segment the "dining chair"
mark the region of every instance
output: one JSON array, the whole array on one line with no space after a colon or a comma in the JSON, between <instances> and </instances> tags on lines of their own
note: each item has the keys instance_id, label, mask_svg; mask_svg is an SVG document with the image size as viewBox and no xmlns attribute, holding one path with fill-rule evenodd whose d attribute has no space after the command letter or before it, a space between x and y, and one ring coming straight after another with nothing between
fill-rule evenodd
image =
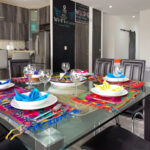
<instances>
[{"instance_id":1,"label":"dining chair","mask_svg":"<svg viewBox=\"0 0 150 150\"><path fill-rule=\"evenodd\" d=\"M19 60L17 59L21 60L21 59L25 60L26 59L30 59L30 54L26 52L14 52L12 55L12 60Z\"/></svg>"},{"instance_id":2,"label":"dining chair","mask_svg":"<svg viewBox=\"0 0 150 150\"><path fill-rule=\"evenodd\" d=\"M131 80L142 81L144 80L145 68L145 60L136 60L122 59L121 62L121 67L122 65L124 69L124 73L126 77L127 77Z\"/></svg>"},{"instance_id":3,"label":"dining chair","mask_svg":"<svg viewBox=\"0 0 150 150\"><path fill-rule=\"evenodd\" d=\"M11 141L9 140L5 140L6 135L9 133L9 130L1 124L0 125L0 149L3 150L27 150L27 149L19 139L15 138L15 139Z\"/></svg>"},{"instance_id":4,"label":"dining chair","mask_svg":"<svg viewBox=\"0 0 150 150\"><path fill-rule=\"evenodd\" d=\"M32 60L30 59L24 59L26 60L22 59L19 59L15 60L9 60L9 74L10 78L15 77L22 77L23 75L23 68L29 64L30 63L32 63Z\"/></svg>"},{"instance_id":5,"label":"dining chair","mask_svg":"<svg viewBox=\"0 0 150 150\"><path fill-rule=\"evenodd\" d=\"M106 73L110 73L108 72L112 73L114 60L112 59L102 58L98 58L97 60L96 58L95 66L95 70L94 71L95 75L104 76L108 74Z\"/></svg>"},{"instance_id":6,"label":"dining chair","mask_svg":"<svg viewBox=\"0 0 150 150\"><path fill-rule=\"evenodd\" d=\"M150 142L147 141L141 138L129 131L123 128L118 125L113 125L115 126L111 126L105 129L101 132L86 142L81 146L82 149L89 150L150 150Z\"/></svg>"},{"instance_id":7,"label":"dining chair","mask_svg":"<svg viewBox=\"0 0 150 150\"><path fill-rule=\"evenodd\" d=\"M121 62L121 66L123 66L124 70L124 72L125 76L129 78L131 80L140 81L144 81L145 67L145 62L146 64L145 60L136 60L122 59ZM125 113L123 113L127 116L131 116L132 120L132 131L134 134L134 121L137 116L140 116L143 120L144 118L143 114L142 112L144 108L143 102L139 102L139 103L132 106L131 108L127 109Z\"/></svg>"}]
</instances>

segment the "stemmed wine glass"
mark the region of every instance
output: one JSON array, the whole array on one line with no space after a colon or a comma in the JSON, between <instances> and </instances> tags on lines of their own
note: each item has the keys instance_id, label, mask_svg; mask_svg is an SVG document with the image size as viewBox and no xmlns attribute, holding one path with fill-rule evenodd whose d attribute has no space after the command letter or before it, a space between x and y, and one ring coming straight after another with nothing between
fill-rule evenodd
<instances>
[{"instance_id":1,"label":"stemmed wine glass","mask_svg":"<svg viewBox=\"0 0 150 150\"><path fill-rule=\"evenodd\" d=\"M46 84L50 81L52 74L51 70L49 69L43 69L45 70L40 70L39 73L39 77L40 75L39 79L43 84L44 82L44 91L46 91Z\"/></svg>"},{"instance_id":2,"label":"stemmed wine glass","mask_svg":"<svg viewBox=\"0 0 150 150\"><path fill-rule=\"evenodd\" d=\"M30 64L28 66L24 67L23 72L25 77L27 77L29 81L29 85L25 88L28 89L29 89L29 90L35 87L32 86L32 81L31 80L32 76L34 73L36 69L35 67Z\"/></svg>"},{"instance_id":3,"label":"stemmed wine glass","mask_svg":"<svg viewBox=\"0 0 150 150\"><path fill-rule=\"evenodd\" d=\"M83 77L82 72L80 69L72 69L70 73L70 78L73 83L75 83L75 94L73 95L77 96L77 85L81 80L82 82Z\"/></svg>"},{"instance_id":4,"label":"stemmed wine glass","mask_svg":"<svg viewBox=\"0 0 150 150\"><path fill-rule=\"evenodd\" d=\"M64 62L61 64L61 68L65 73L66 75L66 73L70 68L70 63L68 62Z\"/></svg>"},{"instance_id":5,"label":"stemmed wine glass","mask_svg":"<svg viewBox=\"0 0 150 150\"><path fill-rule=\"evenodd\" d=\"M114 66L113 72L116 77L118 78L118 83L119 81L119 76L120 78L123 74L124 76L124 67L122 66Z\"/></svg>"}]
</instances>

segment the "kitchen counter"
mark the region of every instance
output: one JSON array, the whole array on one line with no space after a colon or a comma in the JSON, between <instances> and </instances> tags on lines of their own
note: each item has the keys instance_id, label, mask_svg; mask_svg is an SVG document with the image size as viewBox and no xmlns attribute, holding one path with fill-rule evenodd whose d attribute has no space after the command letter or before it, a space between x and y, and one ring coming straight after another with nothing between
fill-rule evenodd
<instances>
[{"instance_id":1,"label":"kitchen counter","mask_svg":"<svg viewBox=\"0 0 150 150\"><path fill-rule=\"evenodd\" d=\"M30 57L31 56L36 52L33 50L8 50L8 58L11 59L12 58L12 54L15 52L23 52L30 53Z\"/></svg>"}]
</instances>

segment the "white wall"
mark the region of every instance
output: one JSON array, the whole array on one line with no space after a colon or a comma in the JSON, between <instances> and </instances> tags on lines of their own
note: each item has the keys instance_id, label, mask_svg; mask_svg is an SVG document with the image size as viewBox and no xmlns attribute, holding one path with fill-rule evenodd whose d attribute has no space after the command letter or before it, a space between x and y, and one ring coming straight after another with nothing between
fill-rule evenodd
<instances>
[{"instance_id":1,"label":"white wall","mask_svg":"<svg viewBox=\"0 0 150 150\"><path fill-rule=\"evenodd\" d=\"M149 66L150 66L150 10L144 10L146 11L141 11L140 14L140 59L142 59L146 60L146 65Z\"/></svg>"},{"instance_id":2,"label":"white wall","mask_svg":"<svg viewBox=\"0 0 150 150\"><path fill-rule=\"evenodd\" d=\"M139 56L139 18L137 15L134 19L130 16L118 16L107 14L105 13L103 17L103 57L108 58L115 58L128 59L129 45L129 33L127 32L120 31L120 29L123 29L136 31L136 57L138 60Z\"/></svg>"}]
</instances>

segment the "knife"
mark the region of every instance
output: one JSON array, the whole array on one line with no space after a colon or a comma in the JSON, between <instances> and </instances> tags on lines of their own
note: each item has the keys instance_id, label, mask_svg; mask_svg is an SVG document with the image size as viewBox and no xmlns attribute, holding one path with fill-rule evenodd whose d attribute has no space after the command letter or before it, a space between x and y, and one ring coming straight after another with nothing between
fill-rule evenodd
<instances>
[{"instance_id":1,"label":"knife","mask_svg":"<svg viewBox=\"0 0 150 150\"><path fill-rule=\"evenodd\" d=\"M113 102L112 102L108 100L104 100L96 98L90 97L92 99L105 102L115 105L117 103Z\"/></svg>"}]
</instances>

